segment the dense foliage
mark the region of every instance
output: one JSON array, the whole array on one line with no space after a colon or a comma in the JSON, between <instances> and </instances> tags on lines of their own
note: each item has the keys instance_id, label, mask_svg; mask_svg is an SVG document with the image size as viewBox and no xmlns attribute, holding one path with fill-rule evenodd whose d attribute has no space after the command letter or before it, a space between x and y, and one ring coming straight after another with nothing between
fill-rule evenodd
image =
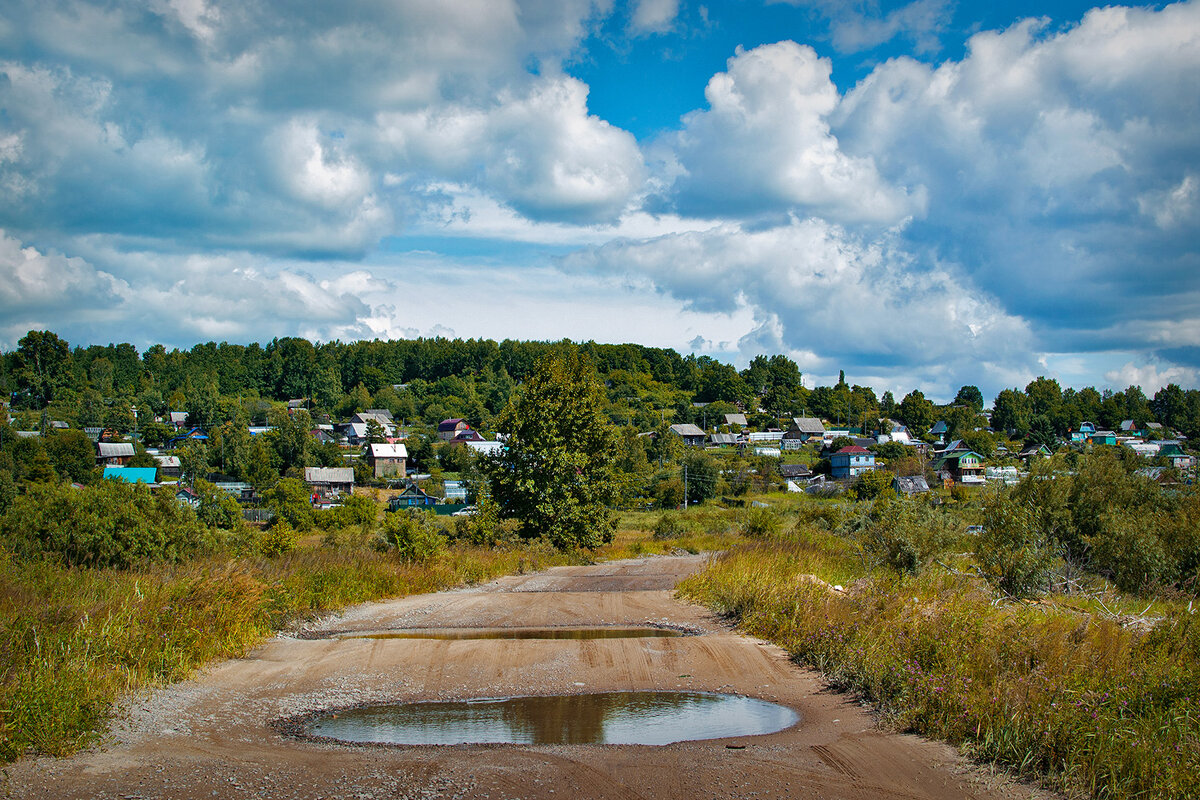
<instances>
[{"instance_id":1,"label":"dense foliage","mask_svg":"<svg viewBox=\"0 0 1200 800\"><path fill-rule=\"evenodd\" d=\"M77 490L68 485L51 483L33 485L27 493L17 498L0 520L0 535L11 550L28 556L43 552L56 555L66 564L96 567L127 567L143 561L176 561L212 548L215 543L214 532L201 522L193 511L177 503L170 493L152 492L143 485L133 486L115 481L101 481Z\"/></svg>"}]
</instances>

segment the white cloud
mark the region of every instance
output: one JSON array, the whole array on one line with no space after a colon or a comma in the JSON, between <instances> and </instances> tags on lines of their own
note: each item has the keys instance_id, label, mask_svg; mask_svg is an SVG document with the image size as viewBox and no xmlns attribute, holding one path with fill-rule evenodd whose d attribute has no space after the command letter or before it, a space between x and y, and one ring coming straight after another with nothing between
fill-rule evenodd
<instances>
[{"instance_id":1,"label":"white cloud","mask_svg":"<svg viewBox=\"0 0 1200 800\"><path fill-rule=\"evenodd\" d=\"M18 318L53 319L58 311L77 304L98 309L113 305L122 291L128 288L108 274L94 269L81 258L70 257L25 246L0 228L0 312L15 323Z\"/></svg>"},{"instance_id":2,"label":"white cloud","mask_svg":"<svg viewBox=\"0 0 1200 800\"><path fill-rule=\"evenodd\" d=\"M740 344L743 355L779 350L820 355L821 363L809 362L809 367L842 363L886 365L914 372L976 375L992 365L1019 363L1028 359L1033 339L1025 321L1008 313L953 266L940 264L925 268L896 247L890 236L869 242L821 221L809 219L766 230L747 230L732 224L702 233L679 234L643 242L616 242L569 256L563 262L570 271L647 276L656 287L701 312L726 314L749 308L758 322Z\"/></svg>"},{"instance_id":3,"label":"white cloud","mask_svg":"<svg viewBox=\"0 0 1200 800\"><path fill-rule=\"evenodd\" d=\"M1147 396L1151 396L1170 382L1185 387L1194 387L1200 384L1200 369L1176 366L1166 366L1160 370L1159 365L1152 363L1137 365L1131 360L1117 369L1106 372L1104 376L1107 385L1120 390L1132 385L1140 387Z\"/></svg>"},{"instance_id":4,"label":"white cloud","mask_svg":"<svg viewBox=\"0 0 1200 800\"><path fill-rule=\"evenodd\" d=\"M831 64L809 47L787 41L739 52L728 63L728 71L713 76L704 92L710 109L686 115L682 131L673 140L677 169L672 198L681 211L701 216L758 213L790 208L838 222L865 222L893 224L923 210L922 192L891 185L880 177L870 156L847 156L830 130L829 117L841 100L830 78Z\"/></svg>"},{"instance_id":5,"label":"white cloud","mask_svg":"<svg viewBox=\"0 0 1200 800\"><path fill-rule=\"evenodd\" d=\"M641 36L653 34L663 34L670 31L678 15L679 9L679 0L636 0L634 9L629 22L629 32L636 36Z\"/></svg>"}]
</instances>

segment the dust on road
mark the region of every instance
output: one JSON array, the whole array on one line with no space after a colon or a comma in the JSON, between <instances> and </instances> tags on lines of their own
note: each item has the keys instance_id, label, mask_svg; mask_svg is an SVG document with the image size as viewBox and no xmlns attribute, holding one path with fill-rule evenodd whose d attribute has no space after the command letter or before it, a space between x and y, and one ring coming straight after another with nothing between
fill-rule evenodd
<instances>
[{"instance_id":1,"label":"dust on road","mask_svg":"<svg viewBox=\"0 0 1200 800\"><path fill-rule=\"evenodd\" d=\"M1034 797L1029 788L992 778L966 765L949 746L880 730L869 713L850 697L829 691L818 674L795 666L780 649L733 632L703 609L673 600L672 589L681 578L703 566L703 555L630 560L509 577L479 587L362 605L266 643L244 658L215 664L194 679L136 698L103 746L66 759L29 759L10 766L5 787L15 798L522 798L533 800L576 798L977 798L981 800ZM622 745L471 745L412 747L353 746L308 741L281 734L279 722L313 712L370 703L612 691L726 691L780 703L799 711L800 723L776 734L650 746ZM351 635L401 629L649 626L684 628L700 635L668 638L560 639L370 639Z\"/></svg>"}]
</instances>

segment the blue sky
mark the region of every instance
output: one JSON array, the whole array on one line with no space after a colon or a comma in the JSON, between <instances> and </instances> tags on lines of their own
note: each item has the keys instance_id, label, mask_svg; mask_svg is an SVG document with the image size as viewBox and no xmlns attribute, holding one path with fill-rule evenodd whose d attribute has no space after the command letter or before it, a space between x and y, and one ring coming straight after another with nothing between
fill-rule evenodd
<instances>
[{"instance_id":1,"label":"blue sky","mask_svg":"<svg viewBox=\"0 0 1200 800\"><path fill-rule=\"evenodd\" d=\"M11 1L0 8L0 347L9 348L30 328L52 328L73 343L247 341L297 334L318 340L428 336L632 341L715 356L742 365L758 353L784 352L799 362L809 384L831 382L843 368L852 382L946 400L963 384L978 384L987 396L1045 374L1072 386L1200 386L1200 7L1196 2L1096 8L1077 2L646 0L351 0L336 4L218 0Z\"/></svg>"}]
</instances>

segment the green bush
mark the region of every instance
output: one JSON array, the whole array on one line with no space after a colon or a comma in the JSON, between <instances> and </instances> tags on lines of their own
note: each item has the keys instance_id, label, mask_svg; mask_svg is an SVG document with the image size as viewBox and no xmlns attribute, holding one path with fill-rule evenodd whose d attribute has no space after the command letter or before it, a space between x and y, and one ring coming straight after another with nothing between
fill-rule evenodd
<instances>
[{"instance_id":1,"label":"green bush","mask_svg":"<svg viewBox=\"0 0 1200 800\"><path fill-rule=\"evenodd\" d=\"M302 530L307 530L313 526L314 514L311 504L311 496L308 486L301 480L294 478L283 478L272 487L262 493L264 505L275 513L276 517L286 521L290 526Z\"/></svg>"},{"instance_id":2,"label":"green bush","mask_svg":"<svg viewBox=\"0 0 1200 800\"><path fill-rule=\"evenodd\" d=\"M851 486L851 493L855 498L863 500L873 499L886 491L891 491L893 477L891 473L883 470L873 470L862 473L856 477Z\"/></svg>"},{"instance_id":3,"label":"green bush","mask_svg":"<svg viewBox=\"0 0 1200 800\"><path fill-rule=\"evenodd\" d=\"M782 526L781 518L769 508L753 508L745 514L742 523L742 531L745 536L756 538L768 538L778 533Z\"/></svg>"},{"instance_id":4,"label":"green bush","mask_svg":"<svg viewBox=\"0 0 1200 800\"><path fill-rule=\"evenodd\" d=\"M191 509L178 504L170 491L153 492L145 485L131 485L112 480L104 480L76 489L67 484L31 485L27 494L17 497L0 522L0 534L14 551L26 555L47 552L57 554L68 564L85 566L126 568L141 561L173 561L214 548L219 541Z\"/></svg>"},{"instance_id":5,"label":"green bush","mask_svg":"<svg viewBox=\"0 0 1200 800\"><path fill-rule=\"evenodd\" d=\"M1040 524L1036 510L1027 505L1000 496L985 505L983 514L984 528L977 540L976 560L989 582L1010 595L1022 597L1035 595L1045 588L1049 571L1054 561L1054 548Z\"/></svg>"},{"instance_id":6,"label":"green bush","mask_svg":"<svg viewBox=\"0 0 1200 800\"><path fill-rule=\"evenodd\" d=\"M653 540L659 540L677 538L687 533L688 527L679 513L667 511L660 515L655 523L653 530Z\"/></svg>"},{"instance_id":7,"label":"green bush","mask_svg":"<svg viewBox=\"0 0 1200 800\"><path fill-rule=\"evenodd\" d=\"M939 512L922 499L900 496L888 491L877 498L863 519L847 521L846 528L858 531L855 536L863 550L874 561L908 573L918 573L952 542L957 532L956 527Z\"/></svg>"},{"instance_id":8,"label":"green bush","mask_svg":"<svg viewBox=\"0 0 1200 800\"><path fill-rule=\"evenodd\" d=\"M395 511L386 514L378 544L382 550L395 550L401 560L408 562L424 562L436 556L444 549L445 543L440 526L434 521L432 512L418 511Z\"/></svg>"},{"instance_id":9,"label":"green bush","mask_svg":"<svg viewBox=\"0 0 1200 800\"><path fill-rule=\"evenodd\" d=\"M272 558L278 557L294 551L298 543L299 533L285 520L281 518L276 518L275 524L263 532L259 540L259 550L265 556Z\"/></svg>"}]
</instances>

